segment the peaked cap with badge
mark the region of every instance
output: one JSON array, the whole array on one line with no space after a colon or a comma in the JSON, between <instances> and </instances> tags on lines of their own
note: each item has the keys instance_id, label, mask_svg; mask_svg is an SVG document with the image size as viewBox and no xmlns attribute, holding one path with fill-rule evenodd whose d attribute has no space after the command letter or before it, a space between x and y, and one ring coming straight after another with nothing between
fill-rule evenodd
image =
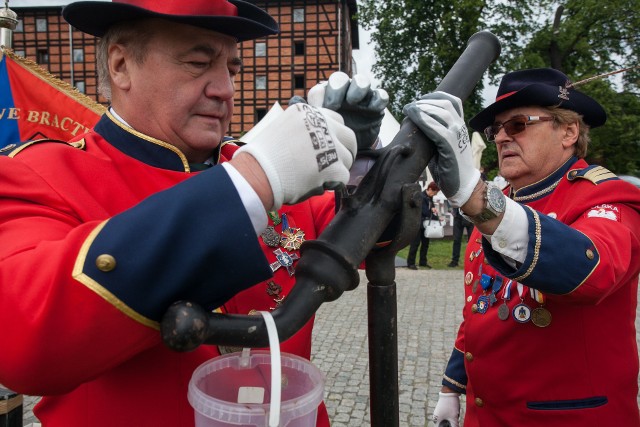
<instances>
[{"instance_id":1,"label":"peaked cap with badge","mask_svg":"<svg viewBox=\"0 0 640 427\"><path fill-rule=\"evenodd\" d=\"M570 79L563 73L553 68L538 68L509 72L503 77L497 93L495 102L480 112L469 121L470 126L475 130L481 132L488 126L492 125L497 114L510 109L525 106L537 106L548 107L555 106L574 111L582 115L584 122L592 128L603 125L606 120L606 114L602 106L592 98L576 90L572 85Z\"/></svg>"},{"instance_id":2,"label":"peaked cap with badge","mask_svg":"<svg viewBox=\"0 0 640 427\"><path fill-rule=\"evenodd\" d=\"M98 37L102 37L111 25L120 22L146 18L158 18L211 30L234 37L240 42L279 33L278 24L267 12L251 3L239 0L115 0L111 2L97 1L81 1L70 4L63 9L63 16L67 22L79 30Z\"/></svg>"}]
</instances>

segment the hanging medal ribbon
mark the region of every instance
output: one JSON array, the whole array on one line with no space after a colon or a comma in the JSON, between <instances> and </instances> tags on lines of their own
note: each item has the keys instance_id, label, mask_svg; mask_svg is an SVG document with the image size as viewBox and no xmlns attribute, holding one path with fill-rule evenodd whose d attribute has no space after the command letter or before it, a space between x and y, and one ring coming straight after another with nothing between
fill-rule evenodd
<instances>
[{"instance_id":1,"label":"hanging medal ribbon","mask_svg":"<svg viewBox=\"0 0 640 427\"><path fill-rule=\"evenodd\" d=\"M512 312L512 316L514 320L520 323L526 323L530 320L531 316L531 310L524 302L524 298L526 294L527 288L520 283L517 283L517 288L521 303L515 306Z\"/></svg>"},{"instance_id":2,"label":"hanging medal ribbon","mask_svg":"<svg viewBox=\"0 0 640 427\"><path fill-rule=\"evenodd\" d=\"M498 275L494 278L492 288L492 292L489 297L490 305L493 306L497 301L497 297L496 295L500 290L502 286L504 280L502 276Z\"/></svg>"},{"instance_id":3,"label":"hanging medal ribbon","mask_svg":"<svg viewBox=\"0 0 640 427\"><path fill-rule=\"evenodd\" d=\"M508 319L510 312L506 301L510 300L511 296L511 289L513 281L509 280L504 287L501 297L503 301L501 305L499 306L498 311L498 318L503 321Z\"/></svg>"},{"instance_id":4,"label":"hanging medal ribbon","mask_svg":"<svg viewBox=\"0 0 640 427\"><path fill-rule=\"evenodd\" d=\"M488 289L492 287L492 278L490 275L486 274L482 274L481 276L480 283L482 287L483 291L487 291Z\"/></svg>"}]
</instances>

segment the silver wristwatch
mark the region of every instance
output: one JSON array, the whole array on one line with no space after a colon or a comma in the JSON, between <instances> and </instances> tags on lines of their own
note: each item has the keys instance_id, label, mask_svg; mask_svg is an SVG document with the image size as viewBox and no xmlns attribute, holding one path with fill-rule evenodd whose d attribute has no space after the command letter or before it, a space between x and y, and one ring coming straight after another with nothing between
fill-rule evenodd
<instances>
[{"instance_id":1,"label":"silver wristwatch","mask_svg":"<svg viewBox=\"0 0 640 427\"><path fill-rule=\"evenodd\" d=\"M505 212L506 206L506 198L498 186L492 183L485 181L485 193L484 191L485 204L481 213L471 216L465 214L460 210L462 216L469 221L475 224L482 223L494 218Z\"/></svg>"}]
</instances>

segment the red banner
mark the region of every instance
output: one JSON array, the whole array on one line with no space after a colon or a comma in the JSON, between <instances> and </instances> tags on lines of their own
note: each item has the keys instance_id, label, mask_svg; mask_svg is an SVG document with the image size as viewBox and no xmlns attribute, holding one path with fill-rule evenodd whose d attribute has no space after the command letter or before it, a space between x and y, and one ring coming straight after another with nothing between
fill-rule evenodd
<instances>
[{"instance_id":1,"label":"red banner","mask_svg":"<svg viewBox=\"0 0 640 427\"><path fill-rule=\"evenodd\" d=\"M44 138L67 140L86 131L94 125L105 110L105 107L81 93L67 83L55 77L34 62L15 55L11 50L3 48L0 52L0 148L6 145L22 141Z\"/></svg>"}]
</instances>

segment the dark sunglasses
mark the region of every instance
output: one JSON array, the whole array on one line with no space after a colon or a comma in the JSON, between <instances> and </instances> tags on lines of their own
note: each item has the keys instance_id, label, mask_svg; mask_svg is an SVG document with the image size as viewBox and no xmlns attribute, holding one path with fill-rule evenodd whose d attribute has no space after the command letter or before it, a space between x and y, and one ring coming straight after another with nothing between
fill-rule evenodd
<instances>
[{"instance_id":1,"label":"dark sunglasses","mask_svg":"<svg viewBox=\"0 0 640 427\"><path fill-rule=\"evenodd\" d=\"M528 116L524 115L522 116L517 116L502 123L492 125L485 128L484 133L489 142L495 142L496 136L499 132L503 127L505 132L509 137L520 133L526 130L527 125L535 124L536 122L549 121L553 121L555 117L547 116Z\"/></svg>"}]
</instances>

